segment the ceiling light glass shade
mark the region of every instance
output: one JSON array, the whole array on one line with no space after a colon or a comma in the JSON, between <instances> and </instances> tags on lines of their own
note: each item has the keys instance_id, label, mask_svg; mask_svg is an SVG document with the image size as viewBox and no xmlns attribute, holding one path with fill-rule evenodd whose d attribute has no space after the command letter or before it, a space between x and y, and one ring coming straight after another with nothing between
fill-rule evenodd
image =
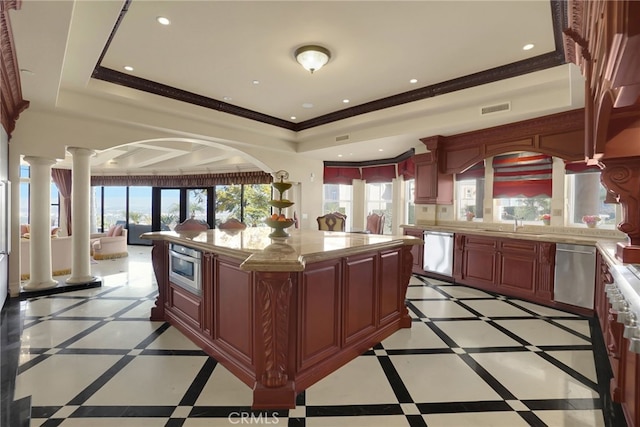
<instances>
[{"instance_id":1,"label":"ceiling light glass shade","mask_svg":"<svg viewBox=\"0 0 640 427\"><path fill-rule=\"evenodd\" d=\"M312 73L323 67L330 59L330 54L329 50L320 46L312 45L302 46L295 51L295 57L298 63L300 63L304 68Z\"/></svg>"}]
</instances>

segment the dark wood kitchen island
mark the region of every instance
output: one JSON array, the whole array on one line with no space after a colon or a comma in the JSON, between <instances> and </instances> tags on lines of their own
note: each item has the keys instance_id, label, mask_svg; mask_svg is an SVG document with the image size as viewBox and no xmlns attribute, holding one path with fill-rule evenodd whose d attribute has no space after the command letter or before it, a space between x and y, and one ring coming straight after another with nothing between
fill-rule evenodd
<instances>
[{"instance_id":1,"label":"dark wood kitchen island","mask_svg":"<svg viewBox=\"0 0 640 427\"><path fill-rule=\"evenodd\" d=\"M276 240L268 237L272 229L259 227L238 231L219 230L145 233L140 237L153 241L152 259L159 291L155 306L151 311L151 320L169 322L253 389L253 409L279 409L294 408L296 395L400 329L411 327L411 320L404 302L411 273L412 262L411 247L423 241L414 237L303 230L293 230L289 238ZM201 285L199 290L170 280L169 251L172 243L201 251Z\"/></svg>"}]
</instances>

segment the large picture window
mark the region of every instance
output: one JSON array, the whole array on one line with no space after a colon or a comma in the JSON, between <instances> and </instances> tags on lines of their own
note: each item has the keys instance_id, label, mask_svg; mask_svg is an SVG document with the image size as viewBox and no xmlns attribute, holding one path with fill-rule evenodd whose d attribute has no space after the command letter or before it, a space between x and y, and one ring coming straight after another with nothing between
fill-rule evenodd
<instances>
[{"instance_id":1,"label":"large picture window","mask_svg":"<svg viewBox=\"0 0 640 427\"><path fill-rule=\"evenodd\" d=\"M583 217L588 216L595 216L600 219L596 225L600 228L615 228L618 222L617 207L619 205L605 203L607 189L601 184L600 177L600 171L595 171L579 173L567 173L565 180L566 186L568 205L568 214L567 225L585 227Z\"/></svg>"},{"instance_id":2,"label":"large picture window","mask_svg":"<svg viewBox=\"0 0 640 427\"><path fill-rule=\"evenodd\" d=\"M352 222L352 206L353 190L351 185L339 184L323 184L323 214L334 212L339 212L347 216L347 222L346 226L348 230Z\"/></svg>"},{"instance_id":3,"label":"large picture window","mask_svg":"<svg viewBox=\"0 0 640 427\"><path fill-rule=\"evenodd\" d=\"M373 213L384 215L385 219L383 234L391 234L393 221L392 200L393 192L391 183L366 183L366 200L367 212L368 214Z\"/></svg>"}]
</instances>

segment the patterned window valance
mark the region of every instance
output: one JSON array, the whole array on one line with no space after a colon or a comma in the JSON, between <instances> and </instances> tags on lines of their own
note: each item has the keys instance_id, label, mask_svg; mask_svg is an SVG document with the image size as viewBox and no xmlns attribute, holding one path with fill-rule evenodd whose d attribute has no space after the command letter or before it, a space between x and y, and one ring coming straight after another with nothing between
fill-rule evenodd
<instances>
[{"instance_id":1,"label":"patterned window valance","mask_svg":"<svg viewBox=\"0 0 640 427\"><path fill-rule=\"evenodd\" d=\"M178 188L187 187L209 187L217 185L246 184L269 184L273 182L273 178L271 174L261 171L257 172L242 172L222 174L202 174L167 176L143 175L107 176L91 176L91 186L135 186L168 187Z\"/></svg>"},{"instance_id":2,"label":"patterned window valance","mask_svg":"<svg viewBox=\"0 0 640 427\"><path fill-rule=\"evenodd\" d=\"M493 198L529 197L551 197L552 191L552 157L547 155L530 152L518 152L494 157L493 162L494 173Z\"/></svg>"},{"instance_id":3,"label":"patterned window valance","mask_svg":"<svg viewBox=\"0 0 640 427\"><path fill-rule=\"evenodd\" d=\"M576 162L565 162L565 174L589 173L602 172L601 168L597 165L588 165L583 161Z\"/></svg>"}]
</instances>

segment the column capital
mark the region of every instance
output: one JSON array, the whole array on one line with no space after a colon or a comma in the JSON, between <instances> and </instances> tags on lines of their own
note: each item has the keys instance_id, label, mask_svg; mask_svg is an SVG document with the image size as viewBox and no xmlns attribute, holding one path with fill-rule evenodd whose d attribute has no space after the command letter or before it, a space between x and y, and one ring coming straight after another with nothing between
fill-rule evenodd
<instances>
[{"instance_id":1,"label":"column capital","mask_svg":"<svg viewBox=\"0 0 640 427\"><path fill-rule=\"evenodd\" d=\"M72 155L75 156L85 156L90 157L96 154L95 150L90 149L81 147L67 147L66 150L68 152Z\"/></svg>"},{"instance_id":2,"label":"column capital","mask_svg":"<svg viewBox=\"0 0 640 427\"><path fill-rule=\"evenodd\" d=\"M37 165L44 166L50 166L57 163L58 162L54 159L47 158L35 156L26 156L22 159L28 163L33 166Z\"/></svg>"}]
</instances>

